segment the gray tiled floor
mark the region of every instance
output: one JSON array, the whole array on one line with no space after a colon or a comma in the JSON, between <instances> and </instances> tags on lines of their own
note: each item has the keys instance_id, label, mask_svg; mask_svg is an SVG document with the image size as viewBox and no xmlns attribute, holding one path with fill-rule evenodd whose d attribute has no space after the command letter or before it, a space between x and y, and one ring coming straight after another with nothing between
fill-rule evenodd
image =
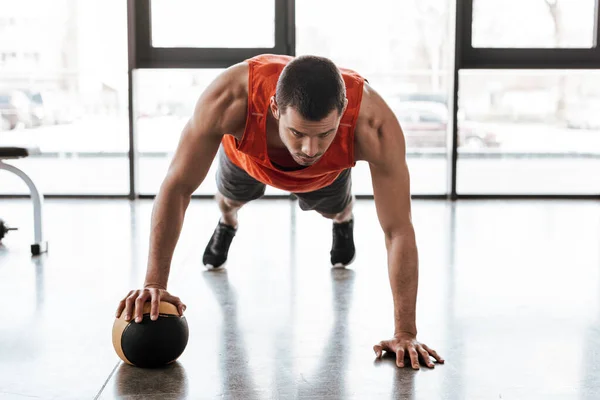
<instances>
[{"instance_id":1,"label":"gray tiled floor","mask_svg":"<svg viewBox=\"0 0 600 400\"><path fill-rule=\"evenodd\" d=\"M392 358L375 361L371 345L391 335L393 323L384 244L372 201L359 201L355 210L358 257L350 270L329 270L330 223L314 213L304 213L288 200L254 202L240 212L240 227L225 271L208 273L201 268L201 252L217 221L216 205L208 200L192 202L173 264L169 289L188 304L186 315L190 328L190 342L179 362L165 369L143 370L121 364L113 350L110 337L114 310L119 299L144 280L151 201L46 201L46 225L51 253L32 261L28 247L31 236L30 205L26 200L0 200L0 216L22 229L10 234L0 252L0 399L221 399L599 399L600 391L600 203L576 201L510 201L461 202L415 201L412 206L420 254L420 286L418 306L419 338L445 356L446 364L418 371L396 368Z\"/></svg>"}]
</instances>

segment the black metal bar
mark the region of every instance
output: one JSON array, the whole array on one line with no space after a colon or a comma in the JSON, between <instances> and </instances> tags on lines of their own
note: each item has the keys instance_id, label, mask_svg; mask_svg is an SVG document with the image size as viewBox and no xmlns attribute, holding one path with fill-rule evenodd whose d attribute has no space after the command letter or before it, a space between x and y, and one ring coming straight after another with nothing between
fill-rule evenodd
<instances>
[{"instance_id":1,"label":"black metal bar","mask_svg":"<svg viewBox=\"0 0 600 400\"><path fill-rule=\"evenodd\" d=\"M285 54L287 51L287 7L286 0L274 0L275 14L275 24L274 39L275 45L273 50L265 51L270 53L274 52L278 50L280 53Z\"/></svg>"},{"instance_id":2,"label":"black metal bar","mask_svg":"<svg viewBox=\"0 0 600 400\"><path fill-rule=\"evenodd\" d=\"M452 91L452 96L450 100L452 113L452 118L449 155L449 191L448 195L450 199L455 200L457 193L457 177L458 155L458 126L457 122L458 108L459 74L460 66L462 62L462 47L470 44L471 21L468 15L465 15L466 6L470 11L472 8L472 0L457 0L455 12L455 45L453 68ZM466 5L463 3L470 3Z\"/></svg>"},{"instance_id":3,"label":"black metal bar","mask_svg":"<svg viewBox=\"0 0 600 400\"><path fill-rule=\"evenodd\" d=\"M161 69L174 68L225 68L260 54L266 53L281 54L285 54L285 48L278 49L268 48L163 48L151 48L151 52L149 56L138 60L138 68L157 68Z\"/></svg>"},{"instance_id":4,"label":"black metal bar","mask_svg":"<svg viewBox=\"0 0 600 400\"><path fill-rule=\"evenodd\" d=\"M473 29L473 4L474 0L457 0L457 15L460 19L457 23L457 29L461 35L460 48L461 52L458 54L464 54L465 51L469 51L473 49L472 43ZM462 68L462 61L464 57L461 57L461 62L459 62L459 68Z\"/></svg>"},{"instance_id":5,"label":"black metal bar","mask_svg":"<svg viewBox=\"0 0 600 400\"><path fill-rule=\"evenodd\" d=\"M129 166L129 198L134 199L137 191L136 187L137 181L136 177L137 175L137 162L135 132L135 113L133 95L133 77L134 71L129 68L128 75L128 132L129 152L128 156Z\"/></svg>"},{"instance_id":6,"label":"black metal bar","mask_svg":"<svg viewBox=\"0 0 600 400\"><path fill-rule=\"evenodd\" d=\"M596 0L594 42L594 48L476 48L472 46L473 6L474 0L457 0L457 15L464 19L457 26L457 30L462 36L459 69L586 69L595 69L600 68L600 49L596 46L600 41L600 33L598 28L600 21L598 6L599 0Z\"/></svg>"},{"instance_id":7,"label":"black metal bar","mask_svg":"<svg viewBox=\"0 0 600 400\"><path fill-rule=\"evenodd\" d=\"M292 56L296 56L296 43L295 20L295 0L287 0L286 4L287 6L286 18L287 48L287 54Z\"/></svg>"},{"instance_id":8,"label":"black metal bar","mask_svg":"<svg viewBox=\"0 0 600 400\"><path fill-rule=\"evenodd\" d=\"M128 18L133 28L133 36L129 37L130 42L133 38L134 42L128 44L135 49L134 56L134 63L132 68L138 68L141 60L147 59L150 57L151 49L152 31L151 33L151 7L150 0L128 0L129 5Z\"/></svg>"},{"instance_id":9,"label":"black metal bar","mask_svg":"<svg viewBox=\"0 0 600 400\"><path fill-rule=\"evenodd\" d=\"M137 41L138 37L137 32L137 25L138 19L136 13L138 10L135 5L136 0L128 0L127 5L128 31L128 135L129 149L128 153L129 169L129 198L134 199L136 195L136 187L137 181L136 176L137 164L135 131L134 123L135 119L135 115L133 91L134 87L133 78L134 70L137 63Z\"/></svg>"},{"instance_id":10,"label":"black metal bar","mask_svg":"<svg viewBox=\"0 0 600 400\"><path fill-rule=\"evenodd\" d=\"M569 48L532 49L524 48L472 48L470 49L463 49L463 56L461 67L465 69L595 69L600 68L600 49L596 48L589 49Z\"/></svg>"},{"instance_id":11,"label":"black metal bar","mask_svg":"<svg viewBox=\"0 0 600 400\"><path fill-rule=\"evenodd\" d=\"M133 0L135 4L136 42L136 61L135 68L225 68L257 55L265 53L282 54L291 54L289 33L290 25L289 17L291 12L293 17L293 12L288 8L294 3L287 0L274 0L275 16L275 30L274 34L275 43L274 47L266 48L213 48L177 47L161 48L152 46L151 15L151 5L150 0Z\"/></svg>"},{"instance_id":12,"label":"black metal bar","mask_svg":"<svg viewBox=\"0 0 600 400\"><path fill-rule=\"evenodd\" d=\"M595 11L594 28L593 48L598 48L599 45L600 47L600 0L596 0L595 3Z\"/></svg>"}]
</instances>

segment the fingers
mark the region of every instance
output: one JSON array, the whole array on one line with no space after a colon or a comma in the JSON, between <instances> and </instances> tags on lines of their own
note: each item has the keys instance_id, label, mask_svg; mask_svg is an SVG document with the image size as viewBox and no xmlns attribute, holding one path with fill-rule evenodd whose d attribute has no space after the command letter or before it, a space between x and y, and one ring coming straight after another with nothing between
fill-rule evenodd
<instances>
[{"instance_id":1,"label":"fingers","mask_svg":"<svg viewBox=\"0 0 600 400\"><path fill-rule=\"evenodd\" d=\"M423 344L416 341L399 341L393 340L391 341L383 341L373 347L373 351L375 352L377 358L381 358L383 351L395 352L396 356L396 365L401 368L405 366L404 358L407 352L408 354L412 368L416 370L420 368L420 356L423 360L425 365L430 368L434 368L435 366L430 357L434 357L437 362L444 363L444 359L440 357L436 351Z\"/></svg>"},{"instance_id":2,"label":"fingers","mask_svg":"<svg viewBox=\"0 0 600 400\"><path fill-rule=\"evenodd\" d=\"M378 359L382 357L383 351L384 350L383 346L383 342L380 342L380 344L376 345L373 346L373 351L375 352L376 356Z\"/></svg>"},{"instance_id":3,"label":"fingers","mask_svg":"<svg viewBox=\"0 0 600 400\"><path fill-rule=\"evenodd\" d=\"M434 350L423 344L422 347L432 356L433 356L436 361L442 364L446 361Z\"/></svg>"},{"instance_id":4,"label":"fingers","mask_svg":"<svg viewBox=\"0 0 600 400\"><path fill-rule=\"evenodd\" d=\"M143 311L146 301L150 301L150 318L154 321L158 319L160 311L159 306L161 301L166 301L176 306L179 315L182 316L187 307L180 298L169 294L166 290L158 288L146 288L139 290L131 290L126 297L120 301L116 313L117 318L123 315L124 319L129 321L133 318L138 323L143 320Z\"/></svg>"},{"instance_id":5,"label":"fingers","mask_svg":"<svg viewBox=\"0 0 600 400\"><path fill-rule=\"evenodd\" d=\"M125 316L125 320L129 321L131 318L132 314L134 310L134 301L136 300L138 293L137 289L136 291L131 291L125 300L125 311L124 309Z\"/></svg>"},{"instance_id":6,"label":"fingers","mask_svg":"<svg viewBox=\"0 0 600 400\"><path fill-rule=\"evenodd\" d=\"M159 306L161 298L161 295L160 290L153 288L149 288L151 289L148 289L151 295L151 310L150 314L151 320L155 321L156 320L158 319L159 311Z\"/></svg>"},{"instance_id":7,"label":"fingers","mask_svg":"<svg viewBox=\"0 0 600 400\"><path fill-rule=\"evenodd\" d=\"M391 341L383 341L376 345L372 347L375 353L377 358L381 358L383 351L394 352L396 355L396 365L399 367L404 367L404 363L405 351L402 345L398 343L393 344Z\"/></svg>"},{"instance_id":8,"label":"fingers","mask_svg":"<svg viewBox=\"0 0 600 400\"><path fill-rule=\"evenodd\" d=\"M422 347L432 356L433 356L436 361L443 364L445 361L436 351L423 344Z\"/></svg>"},{"instance_id":9,"label":"fingers","mask_svg":"<svg viewBox=\"0 0 600 400\"><path fill-rule=\"evenodd\" d=\"M141 294L142 295L139 295L135 301L135 322L139 323L140 322L142 321L143 317L143 308L144 304L151 296L150 292L147 290L143 290Z\"/></svg>"},{"instance_id":10,"label":"fingers","mask_svg":"<svg viewBox=\"0 0 600 400\"><path fill-rule=\"evenodd\" d=\"M431 362L429 353L420 345L418 345L417 348L418 353L421 355L426 365L430 368L434 368L434 364Z\"/></svg>"},{"instance_id":11,"label":"fingers","mask_svg":"<svg viewBox=\"0 0 600 400\"><path fill-rule=\"evenodd\" d=\"M183 313L187 307L186 306L181 300L179 297L168 294L168 295L164 296L162 300L170 303L176 306L177 310L178 310L179 316L183 316Z\"/></svg>"},{"instance_id":12,"label":"fingers","mask_svg":"<svg viewBox=\"0 0 600 400\"><path fill-rule=\"evenodd\" d=\"M129 296L135 291L131 290L119 303L118 307L116 311L116 318L119 318L126 307L126 302L125 302L128 296Z\"/></svg>"},{"instance_id":13,"label":"fingers","mask_svg":"<svg viewBox=\"0 0 600 400\"><path fill-rule=\"evenodd\" d=\"M391 345L391 341L381 341L380 343L372 347L376 355L376 358L381 358L383 354L383 351L392 352L396 351L395 350Z\"/></svg>"},{"instance_id":14,"label":"fingers","mask_svg":"<svg viewBox=\"0 0 600 400\"><path fill-rule=\"evenodd\" d=\"M412 368L418 370L420 367L418 354L413 345L408 348L408 351L410 358L412 366Z\"/></svg>"},{"instance_id":15,"label":"fingers","mask_svg":"<svg viewBox=\"0 0 600 400\"><path fill-rule=\"evenodd\" d=\"M400 346L399 348L398 346L395 352L396 352L396 365L401 368L405 367L404 366L404 362L405 352L404 348Z\"/></svg>"}]
</instances>

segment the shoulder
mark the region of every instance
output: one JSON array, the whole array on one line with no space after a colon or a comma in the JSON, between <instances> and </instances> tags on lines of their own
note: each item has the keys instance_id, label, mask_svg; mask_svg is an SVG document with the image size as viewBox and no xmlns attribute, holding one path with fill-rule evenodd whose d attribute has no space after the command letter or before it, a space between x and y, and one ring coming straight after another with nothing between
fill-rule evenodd
<instances>
[{"instance_id":1,"label":"shoulder","mask_svg":"<svg viewBox=\"0 0 600 400\"><path fill-rule=\"evenodd\" d=\"M355 130L355 159L367 161L371 163L376 163L383 160L392 152L402 151L404 154L404 139L402 131L395 115L386 102L376 90L365 81L359 114Z\"/></svg>"},{"instance_id":2,"label":"shoulder","mask_svg":"<svg viewBox=\"0 0 600 400\"><path fill-rule=\"evenodd\" d=\"M234 65L228 68L221 73L209 84L201 95L196 105L194 113L194 119L199 120L198 122L209 120L215 124L219 131L226 133L233 133L237 132L245 126L247 112L248 96L248 73L249 67L247 63L243 62Z\"/></svg>"},{"instance_id":3,"label":"shoulder","mask_svg":"<svg viewBox=\"0 0 600 400\"><path fill-rule=\"evenodd\" d=\"M225 112L232 109L236 111L243 109L245 114L245 107L240 107L247 105L248 93L248 71L249 67L247 63L243 62L232 66L228 68L219 75L215 79L209 86L204 93L216 108L217 111Z\"/></svg>"}]
</instances>

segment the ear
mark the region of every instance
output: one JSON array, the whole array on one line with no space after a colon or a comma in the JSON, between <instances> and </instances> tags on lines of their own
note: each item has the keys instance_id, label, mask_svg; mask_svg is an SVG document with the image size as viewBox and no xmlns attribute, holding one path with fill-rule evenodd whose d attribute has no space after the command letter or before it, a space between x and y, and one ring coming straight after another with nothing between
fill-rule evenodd
<instances>
[{"instance_id":1,"label":"ear","mask_svg":"<svg viewBox=\"0 0 600 400\"><path fill-rule=\"evenodd\" d=\"M343 116L347 108L348 104L348 100L349 99L345 98L344 106L343 109L342 114Z\"/></svg>"},{"instance_id":2,"label":"ear","mask_svg":"<svg viewBox=\"0 0 600 400\"><path fill-rule=\"evenodd\" d=\"M273 115L276 120L279 120L280 115L279 114L279 109L277 103L275 99L275 95L270 98L270 108Z\"/></svg>"}]
</instances>

